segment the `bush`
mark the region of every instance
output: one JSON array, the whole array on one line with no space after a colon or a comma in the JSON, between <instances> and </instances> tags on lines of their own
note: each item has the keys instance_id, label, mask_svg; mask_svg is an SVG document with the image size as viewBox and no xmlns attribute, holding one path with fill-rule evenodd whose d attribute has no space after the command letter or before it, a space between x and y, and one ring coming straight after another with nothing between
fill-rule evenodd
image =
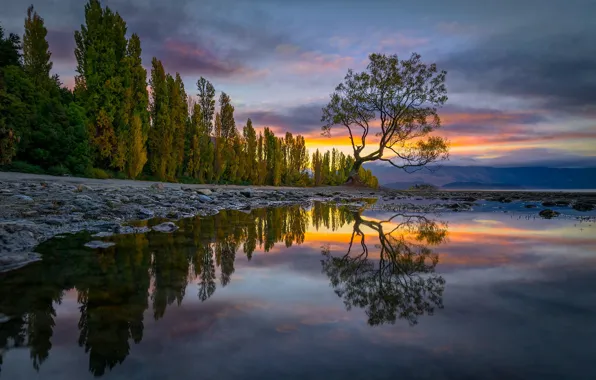
<instances>
[{"instance_id":1,"label":"bush","mask_svg":"<svg viewBox=\"0 0 596 380\"><path fill-rule=\"evenodd\" d=\"M128 178L125 173L121 172L115 172L113 176L113 178L123 180Z\"/></svg>"},{"instance_id":2,"label":"bush","mask_svg":"<svg viewBox=\"0 0 596 380\"><path fill-rule=\"evenodd\" d=\"M92 168L90 172L90 174L92 178L101 179L110 179L111 177L109 173L104 170L97 168Z\"/></svg>"},{"instance_id":3,"label":"bush","mask_svg":"<svg viewBox=\"0 0 596 380\"><path fill-rule=\"evenodd\" d=\"M56 165L58 166L53 166L47 169L48 174L58 176L68 175L72 174L70 172L65 166L61 165Z\"/></svg>"},{"instance_id":4,"label":"bush","mask_svg":"<svg viewBox=\"0 0 596 380\"><path fill-rule=\"evenodd\" d=\"M18 172L36 174L47 174L40 166L34 165L21 161L13 161L12 163L1 167L3 171Z\"/></svg>"}]
</instances>

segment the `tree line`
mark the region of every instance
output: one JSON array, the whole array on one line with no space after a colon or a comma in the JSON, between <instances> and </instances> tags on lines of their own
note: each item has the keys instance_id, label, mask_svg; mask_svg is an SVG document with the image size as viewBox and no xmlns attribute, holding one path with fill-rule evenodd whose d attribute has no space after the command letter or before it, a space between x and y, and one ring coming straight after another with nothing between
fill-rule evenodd
<instances>
[{"instance_id":1,"label":"tree line","mask_svg":"<svg viewBox=\"0 0 596 380\"><path fill-rule=\"evenodd\" d=\"M214 85L202 76L197 82L196 100L187 93L181 75L168 73L159 59L153 56L149 76L143 65L141 39L134 33L127 37L127 25L120 15L96 0L90 0L85 6L85 22L74 34L75 41L76 75L73 91L63 87L58 76L51 74L52 64L44 21L31 6L27 11L23 39L15 34L6 35L0 25L0 164L10 170L38 170L52 174L69 174L97 177L137 178L202 183L228 183L266 185L330 185L344 183L354 160L338 151L309 154L303 136L287 133L280 138L268 127L258 134L249 118L240 131L237 127L231 97L223 91L217 100ZM362 170L363 177L369 178L369 185L377 186L372 173Z\"/></svg>"}]
</instances>

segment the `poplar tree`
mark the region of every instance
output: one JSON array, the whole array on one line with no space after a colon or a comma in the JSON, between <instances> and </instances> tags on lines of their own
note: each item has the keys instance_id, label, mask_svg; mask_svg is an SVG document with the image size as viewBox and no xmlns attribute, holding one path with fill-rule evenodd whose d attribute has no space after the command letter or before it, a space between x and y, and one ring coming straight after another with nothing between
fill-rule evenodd
<instances>
[{"instance_id":1,"label":"poplar tree","mask_svg":"<svg viewBox=\"0 0 596 380\"><path fill-rule=\"evenodd\" d=\"M193 107L192 113L189 124L189 132L187 135L187 139L189 139L189 146L187 162L187 171L188 175L196 179L200 179L201 167L201 163L200 138L202 118L203 116L201 110L200 104L196 103Z\"/></svg>"},{"instance_id":2,"label":"poplar tree","mask_svg":"<svg viewBox=\"0 0 596 380\"><path fill-rule=\"evenodd\" d=\"M256 132L253 126L250 117L247 121L246 125L243 129L243 135L246 145L246 164L245 168L246 172L246 180L252 183L256 184L258 180L258 172L257 149L257 141Z\"/></svg>"},{"instance_id":3,"label":"poplar tree","mask_svg":"<svg viewBox=\"0 0 596 380\"><path fill-rule=\"evenodd\" d=\"M102 9L100 2L96 0L90 0L85 6L85 24L81 26L81 30L75 32L75 55L77 62L75 85L75 92L82 105L87 111L89 122L89 129L91 142L97 153L96 162L102 166L119 165L114 160L116 152L117 141L116 137L123 127L123 71L127 69L123 61L126 55L126 24L118 13L113 13L109 7Z\"/></svg>"},{"instance_id":4,"label":"poplar tree","mask_svg":"<svg viewBox=\"0 0 596 380\"><path fill-rule=\"evenodd\" d=\"M139 114L135 114L132 119L131 124L130 141L129 158L127 164L127 174L129 178L136 178L141 172L147 161L146 139L144 137L143 126L141 118Z\"/></svg>"},{"instance_id":5,"label":"poplar tree","mask_svg":"<svg viewBox=\"0 0 596 380\"><path fill-rule=\"evenodd\" d=\"M127 46L127 53L124 61L125 65L124 86L124 98L122 114L122 122L123 124L118 137L117 159L119 168L126 168L127 175L133 179L142 171L143 167L138 167L138 162L147 161L147 154L146 143L148 138L149 126L148 94L147 89L146 71L142 65L141 52L142 54L141 43L138 35L133 34L129 40ZM140 134L136 129L139 126ZM138 126L133 124L139 122ZM134 119L138 116L138 121ZM135 149L131 149L134 145Z\"/></svg>"},{"instance_id":6,"label":"poplar tree","mask_svg":"<svg viewBox=\"0 0 596 380\"><path fill-rule=\"evenodd\" d=\"M152 89L151 96L151 111L152 127L149 134L149 161L152 173L161 180L166 180L166 171L170 160L172 144L172 135L170 130L169 97L168 84L166 74L161 61L154 57L152 61L152 67L150 84Z\"/></svg>"},{"instance_id":7,"label":"poplar tree","mask_svg":"<svg viewBox=\"0 0 596 380\"><path fill-rule=\"evenodd\" d=\"M52 54L49 50L49 45L46 39L47 33L47 29L45 28L43 19L35 11L32 4L27 10L27 17L25 20L25 32L23 38L23 66L26 73L35 85L39 86L47 84L53 64L50 59Z\"/></svg>"},{"instance_id":8,"label":"poplar tree","mask_svg":"<svg viewBox=\"0 0 596 380\"><path fill-rule=\"evenodd\" d=\"M223 154L222 151L223 149L222 126L220 114L218 111L215 115L214 136L215 141L214 162L214 171L213 169L214 180L217 184L220 180L222 175L225 170L225 164L222 158Z\"/></svg>"},{"instance_id":9,"label":"poplar tree","mask_svg":"<svg viewBox=\"0 0 596 380\"><path fill-rule=\"evenodd\" d=\"M199 145L201 168L199 174L199 181L209 182L213 181L215 160L215 148L211 136L213 132L213 121L215 110L215 90L212 84L202 76L197 82L198 96L198 103L200 107L202 115L202 121L199 126Z\"/></svg>"}]
</instances>

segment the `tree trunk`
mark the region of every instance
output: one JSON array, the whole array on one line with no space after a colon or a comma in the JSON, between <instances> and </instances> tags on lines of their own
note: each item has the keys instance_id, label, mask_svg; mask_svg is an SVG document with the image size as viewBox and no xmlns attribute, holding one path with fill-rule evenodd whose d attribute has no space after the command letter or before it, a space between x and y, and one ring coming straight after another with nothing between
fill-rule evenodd
<instances>
[{"instance_id":1,"label":"tree trunk","mask_svg":"<svg viewBox=\"0 0 596 380\"><path fill-rule=\"evenodd\" d=\"M363 162L359 160L355 161L351 169L348 177L345 184L348 185L361 185L362 183L360 180L358 173L360 168L361 167Z\"/></svg>"}]
</instances>

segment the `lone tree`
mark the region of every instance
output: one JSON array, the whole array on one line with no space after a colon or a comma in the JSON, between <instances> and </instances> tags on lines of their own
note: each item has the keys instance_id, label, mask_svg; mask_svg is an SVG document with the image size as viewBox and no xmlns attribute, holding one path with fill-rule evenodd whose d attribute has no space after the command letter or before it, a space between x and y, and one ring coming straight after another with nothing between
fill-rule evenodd
<instances>
[{"instance_id":1,"label":"lone tree","mask_svg":"<svg viewBox=\"0 0 596 380\"><path fill-rule=\"evenodd\" d=\"M358 170L364 162L379 160L387 162L397 168L409 171L420 170L432 162L448 159L448 143L444 138L428 135L442 125L437 111L447 100L445 83L446 71L438 71L436 64L428 65L422 62L419 54L414 53L408 60L399 60L397 55L370 54L370 62L364 72L355 73L350 69L341 84L337 86L328 104L322 111L323 135L330 136L332 127L341 126L347 128L355 159L348 178L348 182L358 181ZM365 152L368 143L374 148ZM371 132L377 138L372 140Z\"/></svg>"}]
</instances>

